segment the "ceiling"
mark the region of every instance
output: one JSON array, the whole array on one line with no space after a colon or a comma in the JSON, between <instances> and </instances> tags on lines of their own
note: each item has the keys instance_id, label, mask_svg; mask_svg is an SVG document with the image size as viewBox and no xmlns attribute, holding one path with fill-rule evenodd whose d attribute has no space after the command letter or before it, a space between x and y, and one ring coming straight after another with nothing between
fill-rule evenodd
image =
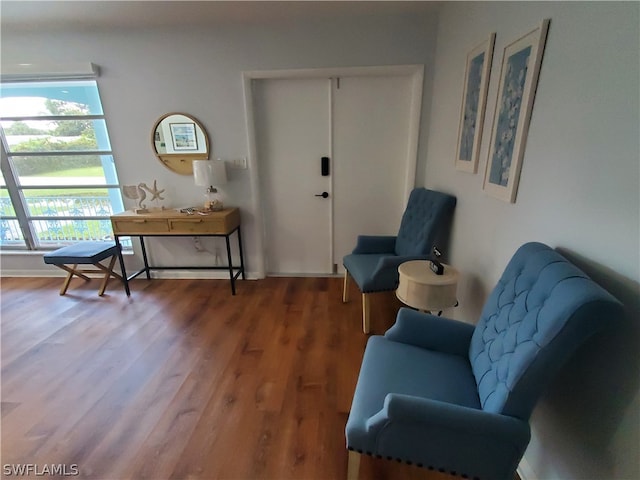
<instances>
[{"instance_id":1,"label":"ceiling","mask_svg":"<svg viewBox=\"0 0 640 480\"><path fill-rule=\"evenodd\" d=\"M382 16L400 14L436 14L440 2L428 1L185 1L181 0L164 1L69 0L65 1L0 0L1 27L8 30L25 29L31 30L35 29L92 28L131 28L167 26L240 25L274 24L284 22L306 21L316 19L345 18L365 15L370 16Z\"/></svg>"}]
</instances>

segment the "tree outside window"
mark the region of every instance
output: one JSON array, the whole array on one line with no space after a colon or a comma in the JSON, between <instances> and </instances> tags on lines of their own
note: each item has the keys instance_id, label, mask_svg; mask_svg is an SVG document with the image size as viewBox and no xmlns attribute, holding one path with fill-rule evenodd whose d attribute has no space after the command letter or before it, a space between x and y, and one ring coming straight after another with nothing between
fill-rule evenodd
<instances>
[{"instance_id":1,"label":"tree outside window","mask_svg":"<svg viewBox=\"0 0 640 480\"><path fill-rule=\"evenodd\" d=\"M105 120L96 81L74 81L2 83L0 93L0 134L2 138L2 183L0 187L0 247L7 248L46 249L80 241L112 238L109 216L124 210Z\"/></svg>"}]
</instances>

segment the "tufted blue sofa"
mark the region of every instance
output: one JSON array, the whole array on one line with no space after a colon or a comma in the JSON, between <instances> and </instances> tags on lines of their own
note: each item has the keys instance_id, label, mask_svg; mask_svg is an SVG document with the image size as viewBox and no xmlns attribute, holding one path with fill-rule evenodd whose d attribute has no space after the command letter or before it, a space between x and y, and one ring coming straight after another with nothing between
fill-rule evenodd
<instances>
[{"instance_id":1,"label":"tufted blue sofa","mask_svg":"<svg viewBox=\"0 0 640 480\"><path fill-rule=\"evenodd\" d=\"M529 418L536 403L550 379L585 340L622 317L623 305L557 252L542 243L527 243L517 250L487 301L476 326L401 308L394 326L383 335L370 337L366 348L346 429L346 438L349 455L349 478L356 478L361 453L402 461L468 478L511 480L530 440Z\"/></svg>"},{"instance_id":2,"label":"tufted blue sofa","mask_svg":"<svg viewBox=\"0 0 640 480\"><path fill-rule=\"evenodd\" d=\"M443 248L447 241L451 219L456 203L456 198L447 194L423 188L415 188L410 195L397 236L382 236L360 235L357 240L357 244L353 252L342 259L345 270L343 294L343 302L348 302L348 280L351 275L362 293L363 315L363 331L369 334L369 294L382 291L395 290L398 285L398 267L401 263L411 260L422 260L427 259L434 245Z\"/></svg>"}]
</instances>

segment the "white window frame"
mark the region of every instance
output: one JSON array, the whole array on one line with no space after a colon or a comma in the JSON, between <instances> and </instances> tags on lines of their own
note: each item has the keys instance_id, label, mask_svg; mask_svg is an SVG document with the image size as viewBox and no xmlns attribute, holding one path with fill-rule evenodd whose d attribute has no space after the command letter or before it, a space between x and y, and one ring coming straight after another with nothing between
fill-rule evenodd
<instances>
[{"instance_id":1,"label":"white window frame","mask_svg":"<svg viewBox=\"0 0 640 480\"><path fill-rule=\"evenodd\" d=\"M46 250L83 240L95 240L100 238L63 238L38 240L35 224L42 221L53 222L61 222L90 220L108 221L111 214L124 210L120 188L114 166L115 182L111 181L97 185L84 184L54 185L46 185L46 189L59 190L70 189L105 189L109 192L111 213L104 215L30 215L24 191L44 188L42 186L20 185L17 173L12 166L11 157L52 156L96 155L114 157L111 148L107 149L54 152L41 151L35 152L11 152L4 136L4 130L0 127L0 166L5 182L3 189L7 190L15 215L1 215L0 220L17 221L24 243L19 245L1 245L2 250ZM41 65L27 64L3 66L3 70L0 78L1 82L60 82L82 80L96 81L100 69L92 63L77 63L64 65ZM17 116L0 116L1 121L58 120L102 120L106 123L106 114L83 115ZM111 239L113 234L109 229Z\"/></svg>"}]
</instances>

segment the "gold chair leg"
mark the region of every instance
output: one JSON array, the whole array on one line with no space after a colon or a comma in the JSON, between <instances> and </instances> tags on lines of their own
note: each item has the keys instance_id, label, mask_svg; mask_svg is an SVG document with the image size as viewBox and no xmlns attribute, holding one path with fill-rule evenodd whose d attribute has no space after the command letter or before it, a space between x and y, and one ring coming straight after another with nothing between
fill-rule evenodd
<instances>
[{"instance_id":1,"label":"gold chair leg","mask_svg":"<svg viewBox=\"0 0 640 480\"><path fill-rule=\"evenodd\" d=\"M65 279L59 293L61 296L65 294L69 286L71 280L74 274L73 270L69 271L68 271L67 277Z\"/></svg>"},{"instance_id":2,"label":"gold chair leg","mask_svg":"<svg viewBox=\"0 0 640 480\"><path fill-rule=\"evenodd\" d=\"M342 298L343 303L347 303L349 300L349 274L348 270L345 269L343 287L343 300Z\"/></svg>"},{"instance_id":3,"label":"gold chair leg","mask_svg":"<svg viewBox=\"0 0 640 480\"><path fill-rule=\"evenodd\" d=\"M348 459L347 480L358 480L361 456L359 453L350 450L348 453Z\"/></svg>"},{"instance_id":4,"label":"gold chair leg","mask_svg":"<svg viewBox=\"0 0 640 480\"><path fill-rule=\"evenodd\" d=\"M59 265L54 265L68 273L68 274L60 290L60 295L64 295L68 289L71 279L75 275L81 278L86 281L91 280L87 276L76 270L78 265L74 263L73 268L71 268L63 264Z\"/></svg>"},{"instance_id":5,"label":"gold chair leg","mask_svg":"<svg viewBox=\"0 0 640 480\"><path fill-rule=\"evenodd\" d=\"M94 264L97 268L105 272L105 273L100 289L98 293L99 296L103 296L106 289L108 283L112 275L114 274L113 269L116 259L116 255L112 256L108 267L105 267L99 263Z\"/></svg>"},{"instance_id":6,"label":"gold chair leg","mask_svg":"<svg viewBox=\"0 0 640 480\"><path fill-rule=\"evenodd\" d=\"M362 293L362 298L363 320L363 332L368 335L370 331L370 294Z\"/></svg>"}]
</instances>

